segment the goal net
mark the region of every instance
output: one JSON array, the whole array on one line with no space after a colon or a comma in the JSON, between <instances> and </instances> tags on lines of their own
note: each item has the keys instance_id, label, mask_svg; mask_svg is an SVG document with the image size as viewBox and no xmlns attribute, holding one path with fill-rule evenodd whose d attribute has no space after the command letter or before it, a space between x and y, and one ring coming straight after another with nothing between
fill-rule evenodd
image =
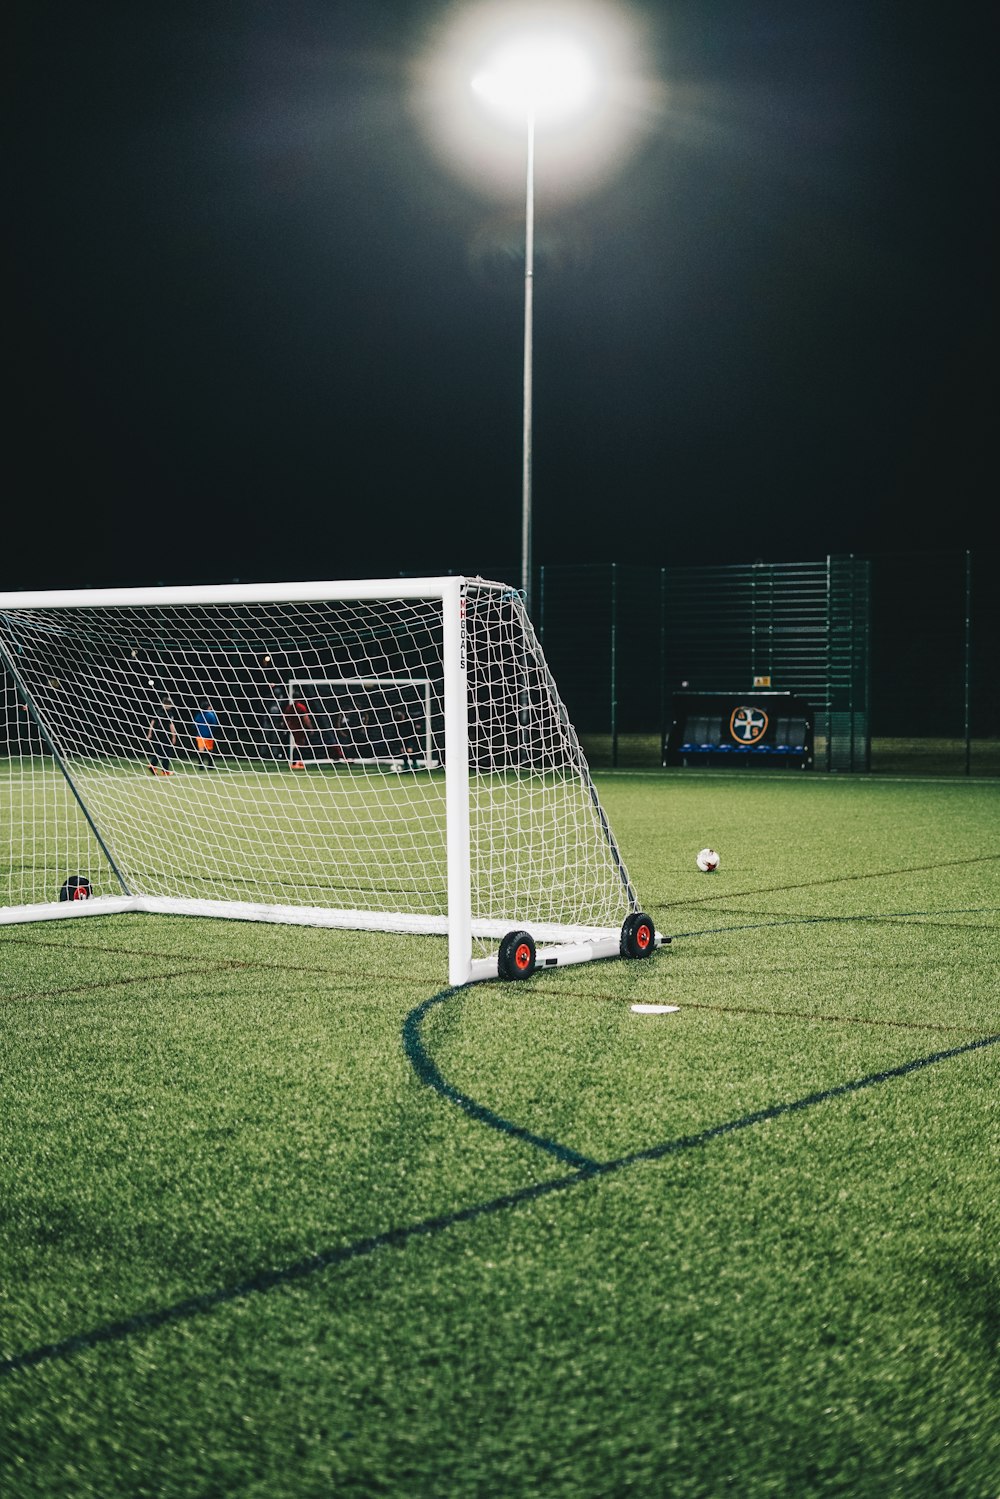
<instances>
[{"instance_id":1,"label":"goal net","mask_svg":"<svg viewBox=\"0 0 1000 1499\"><path fill-rule=\"evenodd\" d=\"M616 954L639 904L580 747L518 593L496 582L445 578L0 595L0 657L4 674L0 750L0 921L139 910L433 934L448 938L450 983L507 973L501 939L518 932L533 950L525 968ZM642 949L660 943L649 923Z\"/></svg>"}]
</instances>

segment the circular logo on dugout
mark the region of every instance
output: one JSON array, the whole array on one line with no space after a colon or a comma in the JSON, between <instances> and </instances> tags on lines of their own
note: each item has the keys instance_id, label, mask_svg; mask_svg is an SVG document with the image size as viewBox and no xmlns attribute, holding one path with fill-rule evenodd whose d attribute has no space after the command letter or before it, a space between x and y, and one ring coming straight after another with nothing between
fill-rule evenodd
<instances>
[{"instance_id":1,"label":"circular logo on dugout","mask_svg":"<svg viewBox=\"0 0 1000 1499\"><path fill-rule=\"evenodd\" d=\"M730 719L730 734L739 744L752 745L762 739L768 728L769 718L765 711L757 707L739 706L733 710Z\"/></svg>"}]
</instances>

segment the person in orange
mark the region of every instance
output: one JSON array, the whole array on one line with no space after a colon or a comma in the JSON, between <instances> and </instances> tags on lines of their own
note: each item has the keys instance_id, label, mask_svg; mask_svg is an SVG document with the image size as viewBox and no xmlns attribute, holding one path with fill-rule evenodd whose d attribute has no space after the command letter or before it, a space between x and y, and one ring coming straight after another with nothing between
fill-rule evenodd
<instances>
[{"instance_id":1,"label":"person in orange","mask_svg":"<svg viewBox=\"0 0 1000 1499\"><path fill-rule=\"evenodd\" d=\"M218 715L209 704L198 709L193 717L195 744L201 768L206 769L214 768L215 735L218 724Z\"/></svg>"}]
</instances>

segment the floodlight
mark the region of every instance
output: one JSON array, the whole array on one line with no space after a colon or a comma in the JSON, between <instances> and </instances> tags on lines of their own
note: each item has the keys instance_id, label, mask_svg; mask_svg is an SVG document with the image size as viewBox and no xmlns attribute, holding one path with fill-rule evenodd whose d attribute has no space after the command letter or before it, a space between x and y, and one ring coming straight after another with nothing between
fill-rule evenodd
<instances>
[{"instance_id":1,"label":"floodlight","mask_svg":"<svg viewBox=\"0 0 1000 1499\"><path fill-rule=\"evenodd\" d=\"M472 89L502 116L520 125L530 118L541 124L567 119L582 110L595 94L596 74L590 58L579 44L568 38L529 35L507 43L497 50L488 66L475 74L472 80Z\"/></svg>"},{"instance_id":2,"label":"floodlight","mask_svg":"<svg viewBox=\"0 0 1000 1499\"><path fill-rule=\"evenodd\" d=\"M626 0L458 0L441 8L442 19L429 31L427 48L412 64L411 106L420 123L456 171L480 194L509 198L524 189L525 233L521 580L529 616L532 612L532 421L534 189L536 130L541 150L543 185L547 203L566 202L601 183L658 117L661 109L660 85L645 74L645 28ZM520 135L524 154L514 145Z\"/></svg>"}]
</instances>

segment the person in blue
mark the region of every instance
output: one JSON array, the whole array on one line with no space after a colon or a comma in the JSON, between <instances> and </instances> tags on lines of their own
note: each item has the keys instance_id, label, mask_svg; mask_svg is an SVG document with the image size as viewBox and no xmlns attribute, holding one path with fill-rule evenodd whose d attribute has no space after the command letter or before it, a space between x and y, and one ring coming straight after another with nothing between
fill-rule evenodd
<instances>
[{"instance_id":1,"label":"person in blue","mask_svg":"<svg viewBox=\"0 0 1000 1499\"><path fill-rule=\"evenodd\" d=\"M219 717L211 705L206 705L197 709L193 716L195 747L198 754L200 767L204 769L213 769L216 731Z\"/></svg>"}]
</instances>

